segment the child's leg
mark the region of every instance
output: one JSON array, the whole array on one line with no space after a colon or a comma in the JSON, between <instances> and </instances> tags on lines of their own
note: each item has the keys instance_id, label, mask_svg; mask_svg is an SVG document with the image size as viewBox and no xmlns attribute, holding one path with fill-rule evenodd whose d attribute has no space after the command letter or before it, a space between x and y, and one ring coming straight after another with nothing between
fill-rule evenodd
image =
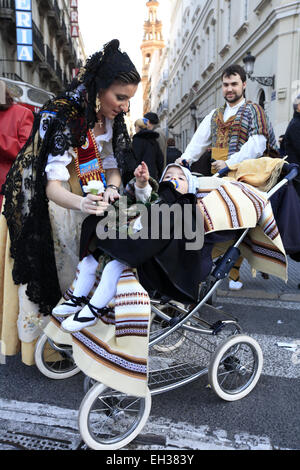
<instances>
[{"instance_id":1,"label":"child's leg","mask_svg":"<svg viewBox=\"0 0 300 470\"><path fill-rule=\"evenodd\" d=\"M96 279L96 273L99 262L91 255L86 256L81 262L79 266L79 274L74 287L73 295L77 297L87 296L93 287Z\"/></svg>"},{"instance_id":2,"label":"child's leg","mask_svg":"<svg viewBox=\"0 0 300 470\"><path fill-rule=\"evenodd\" d=\"M102 308L106 306L112 300L115 295L119 279L123 271L128 266L116 260L112 260L105 267L102 273L100 282L96 289L94 294L90 300L90 304L91 304L97 308Z\"/></svg>"},{"instance_id":3,"label":"child's leg","mask_svg":"<svg viewBox=\"0 0 300 470\"><path fill-rule=\"evenodd\" d=\"M69 300L57 306L53 310L54 315L66 315L73 314L82 309L82 302L80 302L80 297L86 297L89 293L93 287L95 282L96 276L96 272L98 265L98 261L91 255L89 255L80 262L78 266L79 272L78 277L75 283L73 294Z\"/></svg>"},{"instance_id":4,"label":"child's leg","mask_svg":"<svg viewBox=\"0 0 300 470\"><path fill-rule=\"evenodd\" d=\"M71 316L64 320L61 326L67 331L74 332L91 325L96 324L97 318L93 312L93 307L96 309L100 309L108 305L108 304L113 298L115 296L118 282L123 271L128 266L116 260L113 260L106 265L102 273L100 282L88 305L87 305L79 312Z\"/></svg>"}]
</instances>

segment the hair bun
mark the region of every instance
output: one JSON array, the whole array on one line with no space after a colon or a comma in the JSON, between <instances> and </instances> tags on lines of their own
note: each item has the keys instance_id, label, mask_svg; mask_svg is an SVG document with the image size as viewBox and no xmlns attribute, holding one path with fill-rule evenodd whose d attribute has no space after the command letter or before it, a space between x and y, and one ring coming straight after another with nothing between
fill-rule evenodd
<instances>
[{"instance_id":1,"label":"hair bun","mask_svg":"<svg viewBox=\"0 0 300 470\"><path fill-rule=\"evenodd\" d=\"M105 54L115 52L119 49L120 43L118 39L113 39L108 43L104 45L104 52Z\"/></svg>"}]
</instances>

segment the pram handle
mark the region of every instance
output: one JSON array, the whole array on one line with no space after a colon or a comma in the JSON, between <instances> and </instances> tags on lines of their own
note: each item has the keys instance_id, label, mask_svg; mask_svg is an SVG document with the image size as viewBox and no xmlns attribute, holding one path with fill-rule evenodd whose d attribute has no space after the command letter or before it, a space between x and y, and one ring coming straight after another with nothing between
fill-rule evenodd
<instances>
[{"instance_id":1,"label":"pram handle","mask_svg":"<svg viewBox=\"0 0 300 470\"><path fill-rule=\"evenodd\" d=\"M288 181L290 181L294 179L299 173L299 165L297 164L291 164L285 163L288 165L288 169L289 173L283 178L286 179Z\"/></svg>"},{"instance_id":2,"label":"pram handle","mask_svg":"<svg viewBox=\"0 0 300 470\"><path fill-rule=\"evenodd\" d=\"M230 168L226 165L227 166L217 172L215 175L215 176L222 177L228 174L230 170Z\"/></svg>"},{"instance_id":3,"label":"pram handle","mask_svg":"<svg viewBox=\"0 0 300 470\"><path fill-rule=\"evenodd\" d=\"M190 170L190 166L187 160L183 159L185 160L182 160L181 165L182 163L182 166Z\"/></svg>"}]
</instances>

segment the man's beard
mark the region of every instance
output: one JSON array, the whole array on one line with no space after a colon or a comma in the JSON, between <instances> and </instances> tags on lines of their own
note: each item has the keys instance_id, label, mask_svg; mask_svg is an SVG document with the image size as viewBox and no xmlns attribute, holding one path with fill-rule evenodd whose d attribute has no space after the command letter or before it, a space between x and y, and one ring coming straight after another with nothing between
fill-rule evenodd
<instances>
[{"instance_id":1,"label":"man's beard","mask_svg":"<svg viewBox=\"0 0 300 470\"><path fill-rule=\"evenodd\" d=\"M227 94L225 97L225 100L229 103L233 103L237 102L243 97L243 93L240 95L235 94L237 93L232 93L232 97L228 98Z\"/></svg>"}]
</instances>

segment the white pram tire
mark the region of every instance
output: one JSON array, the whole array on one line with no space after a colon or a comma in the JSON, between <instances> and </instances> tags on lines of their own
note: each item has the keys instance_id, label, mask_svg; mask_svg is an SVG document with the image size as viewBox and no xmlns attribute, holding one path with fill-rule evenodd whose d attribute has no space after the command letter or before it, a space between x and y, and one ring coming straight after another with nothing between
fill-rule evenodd
<instances>
[{"instance_id":1,"label":"white pram tire","mask_svg":"<svg viewBox=\"0 0 300 470\"><path fill-rule=\"evenodd\" d=\"M80 372L80 369L77 367L72 358L70 352L71 346L56 345L54 342L52 346L50 341L46 334L42 334L38 340L35 347L35 362L37 367L42 374L51 379L60 380L72 377L73 376ZM48 344L53 350L53 355L57 355L58 351L62 356L62 360L53 359L55 360L49 362L50 356L46 362L45 357L45 349ZM68 354L65 353L66 349L64 348L68 348Z\"/></svg>"},{"instance_id":2,"label":"white pram tire","mask_svg":"<svg viewBox=\"0 0 300 470\"><path fill-rule=\"evenodd\" d=\"M209 383L212 388L219 397L226 401L235 401L244 397L250 393L256 385L262 372L263 360L262 350L256 340L244 334L240 334L231 337L222 342L216 349L212 355L209 366L208 375Z\"/></svg>"},{"instance_id":3,"label":"white pram tire","mask_svg":"<svg viewBox=\"0 0 300 470\"><path fill-rule=\"evenodd\" d=\"M82 439L88 447L93 450L117 450L127 445L139 434L146 423L151 409L151 395L149 389L145 398L130 396L112 389L102 384L97 382L88 392L83 399L79 411L79 428Z\"/></svg>"}]
</instances>

